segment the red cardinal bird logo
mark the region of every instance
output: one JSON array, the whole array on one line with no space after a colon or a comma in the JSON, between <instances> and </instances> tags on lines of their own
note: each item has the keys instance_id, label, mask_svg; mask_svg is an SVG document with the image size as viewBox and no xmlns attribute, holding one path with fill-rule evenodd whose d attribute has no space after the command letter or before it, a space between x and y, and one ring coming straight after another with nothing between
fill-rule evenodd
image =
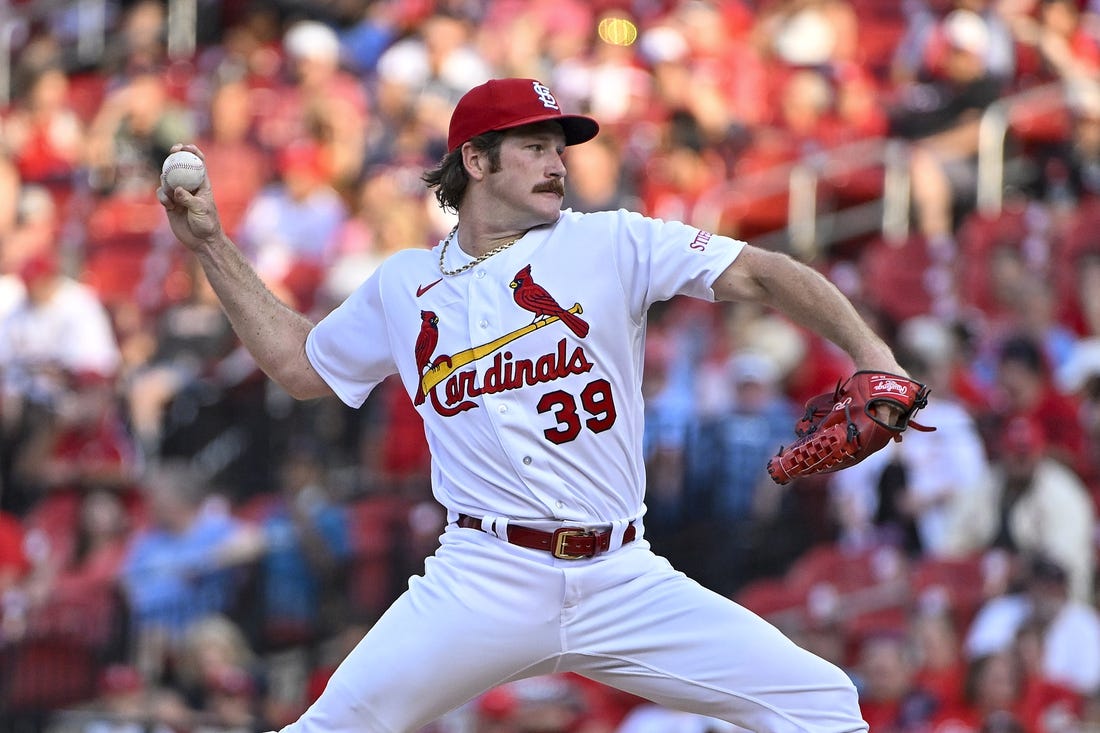
<instances>
[{"instance_id":1,"label":"red cardinal bird logo","mask_svg":"<svg viewBox=\"0 0 1100 733\"><path fill-rule=\"evenodd\" d=\"M438 316L432 311L421 310L421 327L415 343L415 358L418 370L418 375L422 376L429 365L432 355L436 348L439 339L438 326ZM425 398L422 390L418 389L414 403L418 405L423 403Z\"/></svg>"},{"instance_id":2,"label":"red cardinal bird logo","mask_svg":"<svg viewBox=\"0 0 1100 733\"><path fill-rule=\"evenodd\" d=\"M558 317L578 338L585 338L589 331L589 324L575 314L561 307L545 289L533 281L531 277L531 266L527 265L519 271L509 285L514 291L514 300L522 308L535 314L535 320L551 317Z\"/></svg>"}]
</instances>

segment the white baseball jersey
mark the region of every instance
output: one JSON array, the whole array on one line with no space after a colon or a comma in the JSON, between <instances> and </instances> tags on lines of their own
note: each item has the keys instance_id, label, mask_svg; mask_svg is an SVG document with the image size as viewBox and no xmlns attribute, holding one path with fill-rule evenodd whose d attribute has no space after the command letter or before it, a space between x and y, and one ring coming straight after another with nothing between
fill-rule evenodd
<instances>
[{"instance_id":1,"label":"white baseball jersey","mask_svg":"<svg viewBox=\"0 0 1100 733\"><path fill-rule=\"evenodd\" d=\"M554 225L532 229L514 245L459 274L445 277L440 270L440 248L402 251L391 257L351 296L311 331L306 352L319 374L348 406L359 407L376 384L396 371L419 407L433 458L433 489L437 500L452 513L599 524L638 517L643 513L644 469L642 457L643 403L640 390L646 314L649 305L681 294L713 300L712 283L738 256L744 243L678 223L664 222L626 211L583 214L565 210ZM454 240L446 250L446 268L451 271L471 261Z\"/></svg>"},{"instance_id":2,"label":"white baseball jersey","mask_svg":"<svg viewBox=\"0 0 1100 733\"><path fill-rule=\"evenodd\" d=\"M713 300L712 283L739 256L744 243L622 211L593 214L563 212L556 224L532 230L510 247L451 277L440 274L440 249L401 252L394 256L309 334L306 349L312 364L344 402L358 407L380 380L397 371L423 417L432 453L434 495L451 512L481 517L483 531L450 523L424 569L344 660L317 702L283 733L413 732L497 683L555 672L573 671L667 706L772 733L849 733L868 729L859 714L855 687L840 669L800 648L761 618L673 569L640 537L622 545L625 524L644 513L642 362L646 308L680 293ZM581 560L503 542L510 520L519 525L611 525L610 550ZM473 261L452 242L445 252L445 269L454 270Z\"/></svg>"}]
</instances>

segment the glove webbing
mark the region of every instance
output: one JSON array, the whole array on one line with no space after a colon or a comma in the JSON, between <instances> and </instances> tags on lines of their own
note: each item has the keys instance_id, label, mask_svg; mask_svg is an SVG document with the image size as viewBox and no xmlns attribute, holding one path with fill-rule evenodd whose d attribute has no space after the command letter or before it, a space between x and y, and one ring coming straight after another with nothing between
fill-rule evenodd
<instances>
[{"instance_id":1,"label":"glove webbing","mask_svg":"<svg viewBox=\"0 0 1100 733\"><path fill-rule=\"evenodd\" d=\"M797 475L825 472L838 463L854 454L858 447L858 434L851 435L854 425L850 422L845 425L838 423L823 429L817 433L813 440L794 447L785 454L780 461L781 466L787 475L787 480Z\"/></svg>"}]
</instances>

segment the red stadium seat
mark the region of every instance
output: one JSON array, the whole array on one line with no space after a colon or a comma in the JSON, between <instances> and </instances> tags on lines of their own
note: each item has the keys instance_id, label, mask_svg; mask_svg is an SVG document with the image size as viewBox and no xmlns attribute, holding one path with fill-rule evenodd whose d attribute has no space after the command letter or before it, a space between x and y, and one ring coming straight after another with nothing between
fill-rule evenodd
<instances>
[{"instance_id":1,"label":"red stadium seat","mask_svg":"<svg viewBox=\"0 0 1100 733\"><path fill-rule=\"evenodd\" d=\"M911 585L915 604L944 604L955 619L958 628L965 628L982 603L984 580L980 557L955 559L935 558L924 558L911 568Z\"/></svg>"},{"instance_id":2,"label":"red stadium seat","mask_svg":"<svg viewBox=\"0 0 1100 733\"><path fill-rule=\"evenodd\" d=\"M763 578L751 582L739 590L733 598L737 603L763 617L767 618L777 615L801 612L805 603L805 596L783 578Z\"/></svg>"},{"instance_id":3,"label":"red stadium seat","mask_svg":"<svg viewBox=\"0 0 1100 733\"><path fill-rule=\"evenodd\" d=\"M860 41L858 51L860 64L880 79L884 79L888 77L898 43L906 32L905 18L899 13L884 13L880 11L895 6L894 3L874 2L866 13L861 12L859 16Z\"/></svg>"},{"instance_id":4,"label":"red stadium seat","mask_svg":"<svg viewBox=\"0 0 1100 733\"><path fill-rule=\"evenodd\" d=\"M154 233L166 225L162 208L150 191L149 196L135 197L114 196L105 198L94 207L87 221L83 280L94 288L104 302L109 305L122 301L135 300L148 275L147 266L154 247Z\"/></svg>"},{"instance_id":5,"label":"red stadium seat","mask_svg":"<svg viewBox=\"0 0 1100 733\"><path fill-rule=\"evenodd\" d=\"M91 121L98 111L105 96L109 79L108 75L98 70L88 72L69 74L68 103L86 124Z\"/></svg>"},{"instance_id":6,"label":"red stadium seat","mask_svg":"<svg viewBox=\"0 0 1100 733\"><path fill-rule=\"evenodd\" d=\"M1009 116L1009 133L1027 148L1040 145L1060 144L1072 138L1073 119L1070 110L1066 103L1064 91L1059 87L1040 94L1039 98L1011 106Z\"/></svg>"},{"instance_id":7,"label":"red stadium seat","mask_svg":"<svg viewBox=\"0 0 1100 733\"><path fill-rule=\"evenodd\" d=\"M97 662L93 649L77 636L70 634L52 634L47 636L33 637L0 648L0 709L7 714L42 712L58 709L92 699L96 692Z\"/></svg>"},{"instance_id":8,"label":"red stadium seat","mask_svg":"<svg viewBox=\"0 0 1100 733\"><path fill-rule=\"evenodd\" d=\"M932 306L932 300L925 284L925 273L931 262L924 238L918 235L913 235L899 243L890 242L883 238L878 238L867 243L863 250L859 263L867 299L887 316L896 322L901 322L915 316L928 313Z\"/></svg>"},{"instance_id":9,"label":"red stadium seat","mask_svg":"<svg viewBox=\"0 0 1100 733\"><path fill-rule=\"evenodd\" d=\"M888 546L857 550L849 550L832 543L816 545L794 562L787 574L787 580L797 592L808 593L817 585L830 585L840 594L864 589L898 579L905 570L905 561L896 548Z\"/></svg>"}]
</instances>

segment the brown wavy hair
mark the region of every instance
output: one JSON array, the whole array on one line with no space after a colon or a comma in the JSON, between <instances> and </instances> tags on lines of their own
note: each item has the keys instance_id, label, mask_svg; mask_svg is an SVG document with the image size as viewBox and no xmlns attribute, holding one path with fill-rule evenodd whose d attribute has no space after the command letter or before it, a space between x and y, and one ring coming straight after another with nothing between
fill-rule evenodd
<instances>
[{"instance_id":1,"label":"brown wavy hair","mask_svg":"<svg viewBox=\"0 0 1100 733\"><path fill-rule=\"evenodd\" d=\"M445 155L438 166L425 172L421 178L427 185L429 189L434 189L434 194L441 207L446 211L456 212L464 197L469 181L469 176L464 166L461 147ZM500 150L506 132L500 131L491 131L475 137L469 141L479 151L487 154L490 168L488 172L497 172L501 169Z\"/></svg>"}]
</instances>

